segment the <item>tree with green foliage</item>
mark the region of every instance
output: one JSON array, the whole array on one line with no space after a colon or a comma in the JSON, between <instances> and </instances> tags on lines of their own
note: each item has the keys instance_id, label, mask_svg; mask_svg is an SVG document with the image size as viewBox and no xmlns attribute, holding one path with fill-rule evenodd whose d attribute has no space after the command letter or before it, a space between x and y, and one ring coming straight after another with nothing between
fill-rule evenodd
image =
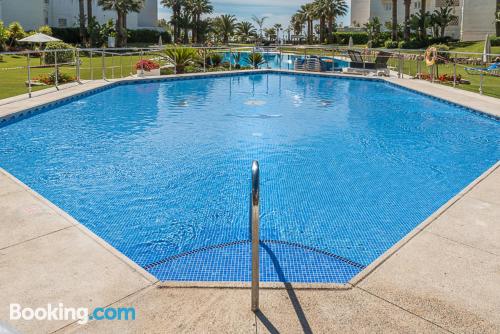
<instances>
[{"instance_id":1,"label":"tree with green foliage","mask_svg":"<svg viewBox=\"0 0 500 334\"><path fill-rule=\"evenodd\" d=\"M26 32L24 30L22 26L19 22L15 21L10 24L8 28L10 42L9 46L11 47L15 44L17 40L24 38L26 36Z\"/></svg>"},{"instance_id":2,"label":"tree with green foliage","mask_svg":"<svg viewBox=\"0 0 500 334\"><path fill-rule=\"evenodd\" d=\"M307 41L310 45L311 44L313 43L314 35L314 28L313 23L316 17L316 11L315 6L311 3L307 3L309 4L302 5L298 11L297 10L297 15L301 16L304 21L306 22L307 26Z\"/></svg>"},{"instance_id":3,"label":"tree with green foliage","mask_svg":"<svg viewBox=\"0 0 500 334\"><path fill-rule=\"evenodd\" d=\"M410 39L410 16L411 0L404 0L405 15L404 24L404 39L407 43Z\"/></svg>"},{"instance_id":4,"label":"tree with green foliage","mask_svg":"<svg viewBox=\"0 0 500 334\"><path fill-rule=\"evenodd\" d=\"M173 64L178 74L184 73L185 67L190 65L197 61L199 57L197 50L193 48L180 48L174 47L176 48L167 48L163 51L163 55L169 63Z\"/></svg>"},{"instance_id":5,"label":"tree with green foliage","mask_svg":"<svg viewBox=\"0 0 500 334\"><path fill-rule=\"evenodd\" d=\"M398 19L397 6L397 0L392 0L392 24L391 35L392 41L398 41L398 32L397 28L398 26L398 22L397 17Z\"/></svg>"},{"instance_id":6,"label":"tree with green foliage","mask_svg":"<svg viewBox=\"0 0 500 334\"><path fill-rule=\"evenodd\" d=\"M236 24L236 36L238 36L241 42L245 43L248 42L251 37L255 37L257 34L257 32L251 22L247 21L243 21Z\"/></svg>"},{"instance_id":7,"label":"tree with green foliage","mask_svg":"<svg viewBox=\"0 0 500 334\"><path fill-rule=\"evenodd\" d=\"M379 36L380 36L381 30L382 25L379 18L377 17L372 17L368 22L364 24L364 27L368 34L369 41L374 41L378 40Z\"/></svg>"},{"instance_id":8,"label":"tree with green foliage","mask_svg":"<svg viewBox=\"0 0 500 334\"><path fill-rule=\"evenodd\" d=\"M98 5L102 7L105 10L113 10L117 12L116 29L117 36L116 41L116 46L120 47L126 45L127 41L127 30L126 32L127 25L126 21L128 13L133 12L140 12L144 5L145 0L98 0Z\"/></svg>"},{"instance_id":9,"label":"tree with green foliage","mask_svg":"<svg viewBox=\"0 0 500 334\"><path fill-rule=\"evenodd\" d=\"M440 30L435 34L440 36L434 36L443 38L445 35L445 30L450 24L452 22L458 18L457 16L452 14L453 13L452 0L447 0L445 7L440 7L434 11L431 15L431 20Z\"/></svg>"},{"instance_id":10,"label":"tree with green foliage","mask_svg":"<svg viewBox=\"0 0 500 334\"><path fill-rule=\"evenodd\" d=\"M78 0L79 8L79 17L78 15L79 28L80 40L84 45L86 41L86 36L85 17L85 11L84 0Z\"/></svg>"},{"instance_id":11,"label":"tree with green foliage","mask_svg":"<svg viewBox=\"0 0 500 334\"><path fill-rule=\"evenodd\" d=\"M184 0L161 0L161 3L164 7L169 8L172 10L172 14L170 22L172 24L173 28L173 39L174 43L177 43L180 38L180 29L179 22L181 18L181 14L183 6L185 6L186 1Z\"/></svg>"},{"instance_id":12,"label":"tree with green foliage","mask_svg":"<svg viewBox=\"0 0 500 334\"><path fill-rule=\"evenodd\" d=\"M266 16L260 17L253 15L252 18L253 21L255 22L259 29L259 38L261 41L263 34L263 28L265 21L267 18Z\"/></svg>"},{"instance_id":13,"label":"tree with green foliage","mask_svg":"<svg viewBox=\"0 0 500 334\"><path fill-rule=\"evenodd\" d=\"M201 38L199 37L201 21L201 16L205 14L211 14L213 11L213 7L209 0L187 0L187 5L188 9L192 16L192 33L193 43L199 43Z\"/></svg>"},{"instance_id":14,"label":"tree with green foliage","mask_svg":"<svg viewBox=\"0 0 500 334\"><path fill-rule=\"evenodd\" d=\"M9 38L9 32L7 28L4 25L3 21L0 20L0 51L4 51L6 48L6 44Z\"/></svg>"},{"instance_id":15,"label":"tree with green foliage","mask_svg":"<svg viewBox=\"0 0 500 334\"><path fill-rule=\"evenodd\" d=\"M38 28L38 32L50 36L54 35L53 34L52 29L51 27L47 25L43 25Z\"/></svg>"},{"instance_id":16,"label":"tree with green foliage","mask_svg":"<svg viewBox=\"0 0 500 334\"><path fill-rule=\"evenodd\" d=\"M234 34L236 26L236 19L234 15L223 14L216 18L214 22L215 28L216 31L219 36L224 44L228 44L229 42L229 38Z\"/></svg>"}]
</instances>

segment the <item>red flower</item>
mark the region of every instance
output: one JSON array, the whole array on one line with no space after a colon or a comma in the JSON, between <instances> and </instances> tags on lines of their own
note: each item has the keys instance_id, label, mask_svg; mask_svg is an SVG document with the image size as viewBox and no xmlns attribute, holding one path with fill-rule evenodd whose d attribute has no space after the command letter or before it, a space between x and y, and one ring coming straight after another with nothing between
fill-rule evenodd
<instances>
[{"instance_id":1,"label":"red flower","mask_svg":"<svg viewBox=\"0 0 500 334\"><path fill-rule=\"evenodd\" d=\"M148 72L154 69L159 69L160 67L161 66L157 63L151 60L139 60L136 64L136 70L140 70L143 69L143 70Z\"/></svg>"}]
</instances>

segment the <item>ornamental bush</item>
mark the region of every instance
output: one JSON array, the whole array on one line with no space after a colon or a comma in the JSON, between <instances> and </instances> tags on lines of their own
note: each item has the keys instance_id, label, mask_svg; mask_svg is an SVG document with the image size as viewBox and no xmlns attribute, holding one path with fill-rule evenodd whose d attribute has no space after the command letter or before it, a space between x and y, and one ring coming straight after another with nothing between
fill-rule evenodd
<instances>
[{"instance_id":1,"label":"ornamental bush","mask_svg":"<svg viewBox=\"0 0 500 334\"><path fill-rule=\"evenodd\" d=\"M48 42L44 50L48 51L53 50L69 50L67 51L57 51L57 64L68 63L73 63L75 60L75 48L67 43L61 42ZM45 55L45 64L55 64L55 52L46 52Z\"/></svg>"}]
</instances>

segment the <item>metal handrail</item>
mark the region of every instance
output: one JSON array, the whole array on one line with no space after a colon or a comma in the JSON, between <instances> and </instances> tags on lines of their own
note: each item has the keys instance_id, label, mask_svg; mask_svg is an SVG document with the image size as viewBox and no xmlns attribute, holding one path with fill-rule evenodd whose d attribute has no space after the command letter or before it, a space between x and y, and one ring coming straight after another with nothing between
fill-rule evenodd
<instances>
[{"instance_id":1,"label":"metal handrail","mask_svg":"<svg viewBox=\"0 0 500 334\"><path fill-rule=\"evenodd\" d=\"M255 159L252 164L252 188L250 202L250 215L251 233L252 255L252 273L251 296L251 308L253 312L257 312L259 309L259 223L259 194L260 190L259 183L259 163Z\"/></svg>"}]
</instances>

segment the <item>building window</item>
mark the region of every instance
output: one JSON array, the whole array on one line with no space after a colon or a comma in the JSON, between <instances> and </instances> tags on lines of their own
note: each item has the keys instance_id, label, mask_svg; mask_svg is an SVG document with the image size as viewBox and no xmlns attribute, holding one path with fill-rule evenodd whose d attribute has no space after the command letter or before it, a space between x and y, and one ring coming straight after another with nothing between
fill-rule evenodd
<instances>
[{"instance_id":1,"label":"building window","mask_svg":"<svg viewBox=\"0 0 500 334\"><path fill-rule=\"evenodd\" d=\"M385 6L385 10L388 11L392 10L392 4L390 3L386 3Z\"/></svg>"},{"instance_id":2,"label":"building window","mask_svg":"<svg viewBox=\"0 0 500 334\"><path fill-rule=\"evenodd\" d=\"M460 6L460 0L436 0L435 7L445 7L449 4L450 6L454 6L455 7Z\"/></svg>"},{"instance_id":3,"label":"building window","mask_svg":"<svg viewBox=\"0 0 500 334\"><path fill-rule=\"evenodd\" d=\"M450 23L449 25L452 26L458 26L459 24L459 18L457 17L455 17Z\"/></svg>"},{"instance_id":4,"label":"building window","mask_svg":"<svg viewBox=\"0 0 500 334\"><path fill-rule=\"evenodd\" d=\"M420 9L421 7L421 3L419 1L415 1L417 2L414 2L414 8L416 9Z\"/></svg>"},{"instance_id":5,"label":"building window","mask_svg":"<svg viewBox=\"0 0 500 334\"><path fill-rule=\"evenodd\" d=\"M67 19L65 18L59 18L58 21L58 27L67 27Z\"/></svg>"}]
</instances>

